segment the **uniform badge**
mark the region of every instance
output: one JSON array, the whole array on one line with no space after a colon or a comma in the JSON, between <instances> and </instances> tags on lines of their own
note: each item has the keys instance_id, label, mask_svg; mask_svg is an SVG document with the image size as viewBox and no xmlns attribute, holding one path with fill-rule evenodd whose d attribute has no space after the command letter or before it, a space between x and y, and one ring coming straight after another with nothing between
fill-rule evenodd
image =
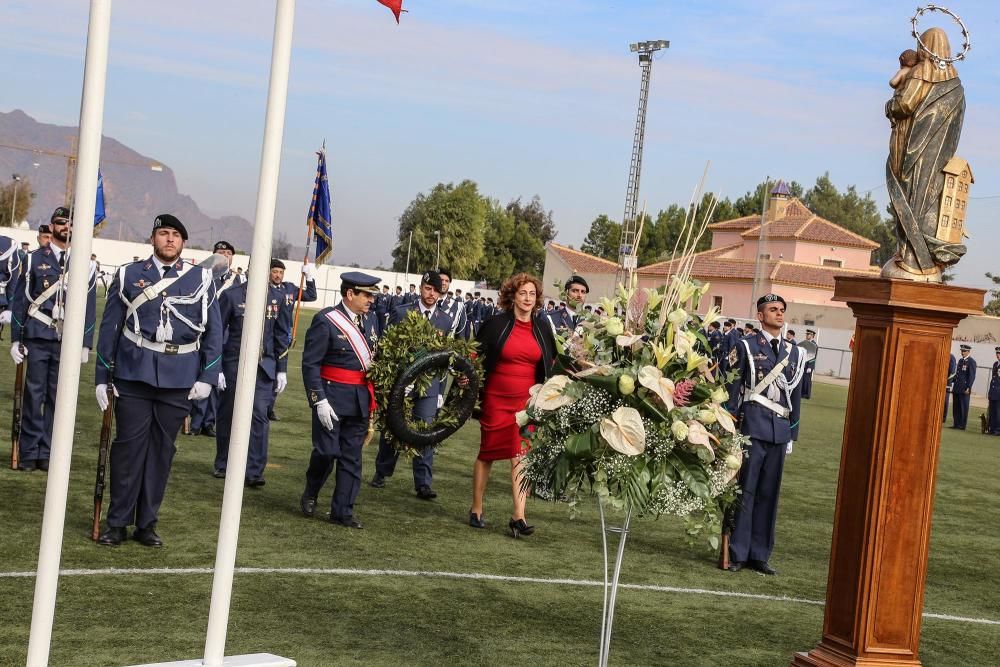
<instances>
[{"instance_id":1,"label":"uniform badge","mask_svg":"<svg viewBox=\"0 0 1000 667\"><path fill-rule=\"evenodd\" d=\"M318 396L316 392L312 391L310 394L310 398L311 402L315 403L319 401Z\"/></svg>"},{"instance_id":2,"label":"uniform badge","mask_svg":"<svg viewBox=\"0 0 1000 667\"><path fill-rule=\"evenodd\" d=\"M37 266L38 270L48 270L52 268L48 264L44 263L41 264Z\"/></svg>"},{"instance_id":3,"label":"uniform badge","mask_svg":"<svg viewBox=\"0 0 1000 667\"><path fill-rule=\"evenodd\" d=\"M735 347L728 353L728 361L730 366L735 366L738 361L738 355L737 350Z\"/></svg>"},{"instance_id":4,"label":"uniform badge","mask_svg":"<svg viewBox=\"0 0 1000 667\"><path fill-rule=\"evenodd\" d=\"M43 280L43 288L47 289L48 288L50 287L50 284L48 280Z\"/></svg>"},{"instance_id":5,"label":"uniform badge","mask_svg":"<svg viewBox=\"0 0 1000 667\"><path fill-rule=\"evenodd\" d=\"M246 304L244 303L239 303L237 307L241 309L245 309L246 308Z\"/></svg>"}]
</instances>

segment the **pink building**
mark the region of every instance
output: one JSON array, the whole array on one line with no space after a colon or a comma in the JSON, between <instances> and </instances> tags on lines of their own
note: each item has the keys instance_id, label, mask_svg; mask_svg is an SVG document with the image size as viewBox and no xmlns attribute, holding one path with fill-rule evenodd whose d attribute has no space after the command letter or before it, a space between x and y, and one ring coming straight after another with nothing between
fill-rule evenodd
<instances>
[{"instance_id":1,"label":"pink building","mask_svg":"<svg viewBox=\"0 0 1000 667\"><path fill-rule=\"evenodd\" d=\"M782 181L772 191L763 229L759 214L711 224L712 248L695 256L692 277L712 285L702 303L705 308L714 305L720 307L725 315L739 316L748 313L759 295L774 291L790 302L847 307L844 303L832 301L835 275L879 275L880 269L871 265L871 254L880 245L815 215L800 201L792 196ZM677 269L677 261L666 261L642 267L638 271L640 286L651 287L662 285ZM755 276L759 282L754 290Z\"/></svg>"}]
</instances>

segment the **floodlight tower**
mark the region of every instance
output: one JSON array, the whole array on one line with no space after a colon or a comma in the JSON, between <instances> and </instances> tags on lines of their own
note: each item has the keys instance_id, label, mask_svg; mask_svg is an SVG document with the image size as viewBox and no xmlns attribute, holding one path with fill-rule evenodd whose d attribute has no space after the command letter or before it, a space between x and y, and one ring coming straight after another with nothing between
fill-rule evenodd
<instances>
[{"instance_id":1,"label":"floodlight tower","mask_svg":"<svg viewBox=\"0 0 1000 667\"><path fill-rule=\"evenodd\" d=\"M632 273L636 268L635 247L638 223L636 219L638 200L648 95L653 53L659 50L669 48L669 40L656 40L630 44L630 51L638 54L639 63L641 70L641 87L626 196L619 250L619 266L616 278L617 283L626 277L630 280Z\"/></svg>"}]
</instances>

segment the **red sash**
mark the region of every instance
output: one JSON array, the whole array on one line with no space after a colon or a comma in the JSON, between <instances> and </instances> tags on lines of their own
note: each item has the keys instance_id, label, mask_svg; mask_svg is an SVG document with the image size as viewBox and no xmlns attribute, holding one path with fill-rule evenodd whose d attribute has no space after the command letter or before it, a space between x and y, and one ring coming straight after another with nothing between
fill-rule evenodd
<instances>
[{"instance_id":1,"label":"red sash","mask_svg":"<svg viewBox=\"0 0 1000 667\"><path fill-rule=\"evenodd\" d=\"M376 411L376 403L373 383L367 380L365 371L357 371L344 369L328 365L322 365L320 370L321 378L325 380L341 384L354 385L366 385L368 390L370 400L369 405L370 412Z\"/></svg>"}]
</instances>

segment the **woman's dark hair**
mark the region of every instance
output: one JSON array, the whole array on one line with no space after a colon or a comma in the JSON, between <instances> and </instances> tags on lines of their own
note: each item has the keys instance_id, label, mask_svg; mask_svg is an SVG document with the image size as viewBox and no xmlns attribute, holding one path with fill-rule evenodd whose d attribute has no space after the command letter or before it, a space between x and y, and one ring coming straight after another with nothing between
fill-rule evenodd
<instances>
[{"instance_id":1,"label":"woman's dark hair","mask_svg":"<svg viewBox=\"0 0 1000 667\"><path fill-rule=\"evenodd\" d=\"M543 300L543 291L540 279L528 273L519 273L514 275L505 282L499 291L499 304L500 308L508 312L512 312L516 293L526 284L530 283L536 288L536 297L532 312L533 317L540 310Z\"/></svg>"}]
</instances>

